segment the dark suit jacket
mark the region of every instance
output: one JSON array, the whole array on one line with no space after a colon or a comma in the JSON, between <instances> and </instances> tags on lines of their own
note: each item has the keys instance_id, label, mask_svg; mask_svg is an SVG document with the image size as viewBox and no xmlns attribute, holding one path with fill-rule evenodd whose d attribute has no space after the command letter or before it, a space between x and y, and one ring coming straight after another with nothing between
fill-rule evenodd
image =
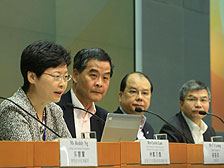
<instances>
[{"instance_id":1,"label":"dark suit jacket","mask_svg":"<svg viewBox=\"0 0 224 168\"><path fill-rule=\"evenodd\" d=\"M66 106L68 103L72 103L71 94L70 89L66 94L62 95L60 102L58 104L62 109L64 113L64 115L63 116L69 130L73 138L76 138L75 126L74 115L73 109ZM102 134L104 127L105 122L104 122L93 116L90 119L90 127L91 131L95 131L96 133L97 141L99 142L101 139ZM101 118L105 121L108 113L107 111L97 106L96 107L96 111L95 115L99 116Z\"/></svg>"},{"instance_id":2,"label":"dark suit jacket","mask_svg":"<svg viewBox=\"0 0 224 168\"><path fill-rule=\"evenodd\" d=\"M190 129L188 125L181 112L179 112L168 121L171 125L172 125L183 134L193 142L194 142ZM180 135L174 131L166 124L161 128L160 133L166 133L168 138L169 142L188 143L192 143L190 142L188 142L188 140ZM211 136L214 136L215 134L215 132L213 128L209 126L208 127L208 128L204 134L203 133L204 141L210 141Z\"/></svg>"},{"instance_id":3,"label":"dark suit jacket","mask_svg":"<svg viewBox=\"0 0 224 168\"><path fill-rule=\"evenodd\" d=\"M146 121L142 130L144 135L146 139L153 139L154 130L153 129L150 124L149 125ZM119 106L118 109L115 111L113 112L116 113L125 114L120 110Z\"/></svg>"}]
</instances>

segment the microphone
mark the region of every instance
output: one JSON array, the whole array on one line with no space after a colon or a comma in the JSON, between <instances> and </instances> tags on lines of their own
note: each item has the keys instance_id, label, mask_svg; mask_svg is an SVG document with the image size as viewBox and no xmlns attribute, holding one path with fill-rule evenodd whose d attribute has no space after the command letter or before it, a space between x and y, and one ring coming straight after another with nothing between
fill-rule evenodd
<instances>
[{"instance_id":1,"label":"microphone","mask_svg":"<svg viewBox=\"0 0 224 168\"><path fill-rule=\"evenodd\" d=\"M180 135L180 136L185 138L188 142L193 143L195 143L191 141L193 140L191 140L183 134L172 125L169 123L159 115L151 111L144 110L138 107L136 107L135 110L137 112L145 112L156 116L166 123L172 130L173 128L173 132L174 131Z\"/></svg>"},{"instance_id":2,"label":"microphone","mask_svg":"<svg viewBox=\"0 0 224 168\"><path fill-rule=\"evenodd\" d=\"M97 118L105 123L105 120L104 120L100 117L98 115L94 114L91 112L85 109L75 106L71 103L69 103L66 105L68 108L72 108L81 110L86 112Z\"/></svg>"},{"instance_id":3,"label":"microphone","mask_svg":"<svg viewBox=\"0 0 224 168\"><path fill-rule=\"evenodd\" d=\"M217 118L224 124L224 122L222 118L216 115L211 113L207 113L206 111L199 111L199 114L204 115L209 115L213 116Z\"/></svg>"},{"instance_id":4,"label":"microphone","mask_svg":"<svg viewBox=\"0 0 224 168\"><path fill-rule=\"evenodd\" d=\"M26 110L18 104L11 100L7 98L3 97L0 96L0 99L3 99L9 101L18 107L27 114L38 122L53 133L60 138L61 138L61 136L53 130L47 126L47 125L43 123L38 119Z\"/></svg>"}]
</instances>

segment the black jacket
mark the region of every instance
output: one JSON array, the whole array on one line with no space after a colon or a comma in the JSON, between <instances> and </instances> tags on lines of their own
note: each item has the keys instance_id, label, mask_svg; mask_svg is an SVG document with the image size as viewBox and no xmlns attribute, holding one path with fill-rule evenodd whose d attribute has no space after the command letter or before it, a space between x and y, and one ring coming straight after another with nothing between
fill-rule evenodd
<instances>
[{"instance_id":1,"label":"black jacket","mask_svg":"<svg viewBox=\"0 0 224 168\"><path fill-rule=\"evenodd\" d=\"M69 103L72 103L71 94L70 89L66 94L62 95L60 102L58 104L62 109L64 113L64 115L63 116L69 130L73 138L76 138L75 128L74 113L72 108L67 107L68 102ZM101 140L102 134L104 127L105 122L104 122L93 116L90 119L90 127L91 131L95 131L96 133L96 137L98 142ZM95 115L99 116L101 118L105 121L107 116L108 112L102 108L96 106L96 111Z\"/></svg>"},{"instance_id":2,"label":"black jacket","mask_svg":"<svg viewBox=\"0 0 224 168\"><path fill-rule=\"evenodd\" d=\"M169 123L172 125L183 134L193 142L194 142L190 129L181 112L178 113L170 119L169 118ZM161 128L160 133L166 133L168 138L169 142L186 143L190 143L187 139L178 134L174 131L166 124ZM208 127L208 128L204 134L203 133L204 141L211 141L210 138L215 135L215 132L213 128L209 126Z\"/></svg>"}]
</instances>

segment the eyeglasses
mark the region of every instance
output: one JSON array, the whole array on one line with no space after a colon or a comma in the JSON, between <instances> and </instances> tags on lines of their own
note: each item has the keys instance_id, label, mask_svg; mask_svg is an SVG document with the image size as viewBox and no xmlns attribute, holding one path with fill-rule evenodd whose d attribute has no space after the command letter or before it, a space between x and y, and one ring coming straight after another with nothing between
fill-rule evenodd
<instances>
[{"instance_id":1,"label":"eyeglasses","mask_svg":"<svg viewBox=\"0 0 224 168\"><path fill-rule=\"evenodd\" d=\"M187 101L191 103L195 103L199 101L201 102L199 103L205 104L209 102L209 99L206 97L199 98L192 96L190 96L186 98Z\"/></svg>"},{"instance_id":2,"label":"eyeglasses","mask_svg":"<svg viewBox=\"0 0 224 168\"><path fill-rule=\"evenodd\" d=\"M150 92L148 90L138 91L140 90L131 89L127 91L131 96L135 96L135 97L139 95L140 94L142 95L140 96L146 97L150 96Z\"/></svg>"},{"instance_id":3,"label":"eyeglasses","mask_svg":"<svg viewBox=\"0 0 224 168\"><path fill-rule=\"evenodd\" d=\"M61 73L61 75L57 74L57 76L55 73L55 75L43 72L45 73L42 73L50 76L55 78L53 79L56 81L61 81L62 79L63 78L65 82L67 82L71 80L72 76L69 74L62 75Z\"/></svg>"}]
</instances>

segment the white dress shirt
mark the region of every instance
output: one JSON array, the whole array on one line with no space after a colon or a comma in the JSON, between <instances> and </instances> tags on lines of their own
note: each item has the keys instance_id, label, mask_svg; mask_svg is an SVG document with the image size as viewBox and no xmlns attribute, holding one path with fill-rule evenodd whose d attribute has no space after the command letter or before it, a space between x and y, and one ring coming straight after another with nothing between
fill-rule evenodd
<instances>
[{"instance_id":1,"label":"white dress shirt","mask_svg":"<svg viewBox=\"0 0 224 168\"><path fill-rule=\"evenodd\" d=\"M90 119L92 116L92 115L82 110L76 109L74 108L73 110L74 114L75 128L76 134L76 138L81 138L81 133L84 132L89 132L91 131L90 124ZM75 94L72 88L71 91L71 96L73 105L77 107L82 108L84 109L84 107L78 99ZM93 102L89 109L86 109L94 114L96 113L95 105Z\"/></svg>"},{"instance_id":2,"label":"white dress shirt","mask_svg":"<svg viewBox=\"0 0 224 168\"><path fill-rule=\"evenodd\" d=\"M202 119L201 122L200 126L199 126L191 120L182 112L182 114L188 125L190 129L192 136L194 140L195 144L200 144L204 142L203 134L205 133L208 127L204 121Z\"/></svg>"}]
</instances>

